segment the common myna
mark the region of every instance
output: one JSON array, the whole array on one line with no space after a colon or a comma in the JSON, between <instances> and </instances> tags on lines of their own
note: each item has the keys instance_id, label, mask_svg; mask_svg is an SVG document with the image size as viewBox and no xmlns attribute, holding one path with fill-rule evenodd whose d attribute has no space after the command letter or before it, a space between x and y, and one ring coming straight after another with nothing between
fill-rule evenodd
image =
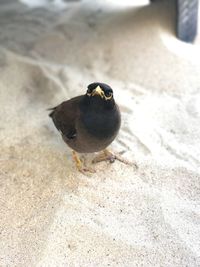
<instances>
[{"instance_id":1,"label":"common myna","mask_svg":"<svg viewBox=\"0 0 200 267\"><path fill-rule=\"evenodd\" d=\"M104 83L94 82L89 85L86 94L78 96L66 101L51 109L52 111L49 115L52 119L56 127L61 134L63 139L68 146L73 149L73 156L79 171L85 171L89 170L84 167L76 152L83 153L91 153L101 151L103 151L103 155L94 159L94 162L98 162L104 160L110 160L111 163L117 157L106 150L107 146L110 145L117 135L120 128L121 120L120 112L118 107L114 100L112 87Z\"/></svg>"}]
</instances>

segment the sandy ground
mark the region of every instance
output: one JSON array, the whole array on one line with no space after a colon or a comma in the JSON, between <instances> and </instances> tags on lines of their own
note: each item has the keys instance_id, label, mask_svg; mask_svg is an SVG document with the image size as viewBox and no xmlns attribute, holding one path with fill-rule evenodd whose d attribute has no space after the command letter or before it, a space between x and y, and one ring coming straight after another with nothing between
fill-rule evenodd
<instances>
[{"instance_id":1,"label":"sandy ground","mask_svg":"<svg viewBox=\"0 0 200 267\"><path fill-rule=\"evenodd\" d=\"M0 266L40 266L44 267L79 266L171 266L200 266L200 61L200 38L198 37L195 45L185 44L175 39L173 27L174 20L173 7L169 0L149 6L127 8L110 4L106 1L85 1L81 3L71 3L56 9L43 7L31 9L19 2L10 0L1 2L0 19L0 122ZM48 116L46 109L85 91L88 84L94 81L108 82L114 89L115 97L121 108L123 120L121 131L116 141L112 145L112 151L125 151L124 156L137 163L138 169L117 162L113 164L102 163L95 166L97 172L91 176L86 176L77 172L70 157L70 151L63 143ZM90 159L93 155L87 158L90 165Z\"/></svg>"}]
</instances>

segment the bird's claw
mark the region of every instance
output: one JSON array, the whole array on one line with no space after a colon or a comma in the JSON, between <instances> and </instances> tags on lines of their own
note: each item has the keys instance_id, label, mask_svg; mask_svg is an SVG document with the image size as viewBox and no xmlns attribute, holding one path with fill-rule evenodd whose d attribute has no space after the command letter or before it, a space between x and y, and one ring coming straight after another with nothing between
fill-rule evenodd
<instances>
[{"instance_id":1,"label":"bird's claw","mask_svg":"<svg viewBox=\"0 0 200 267\"><path fill-rule=\"evenodd\" d=\"M76 165L76 167L80 173L81 172L83 174L90 173L94 173L96 172L93 168L87 167L83 164L85 163L81 161L79 157L74 150L72 153L72 155Z\"/></svg>"},{"instance_id":2,"label":"bird's claw","mask_svg":"<svg viewBox=\"0 0 200 267\"><path fill-rule=\"evenodd\" d=\"M93 169L88 167L85 167L77 169L80 170L78 171L84 174L89 173L93 173L97 172Z\"/></svg>"},{"instance_id":3,"label":"bird's claw","mask_svg":"<svg viewBox=\"0 0 200 267\"><path fill-rule=\"evenodd\" d=\"M98 163L104 161L109 161L110 163L114 163L115 161L116 160L117 160L127 165L131 166L135 165L136 169L137 168L139 167L133 162L131 162L123 158L120 154L121 153L117 154L114 154L107 150L104 150L103 153L102 153L98 155L93 159L92 163Z\"/></svg>"}]
</instances>

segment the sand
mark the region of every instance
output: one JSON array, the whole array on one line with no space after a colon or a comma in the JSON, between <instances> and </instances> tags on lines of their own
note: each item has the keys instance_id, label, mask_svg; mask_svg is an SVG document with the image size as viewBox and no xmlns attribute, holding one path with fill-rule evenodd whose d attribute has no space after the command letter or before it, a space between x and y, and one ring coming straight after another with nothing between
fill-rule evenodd
<instances>
[{"instance_id":1,"label":"sand","mask_svg":"<svg viewBox=\"0 0 200 267\"><path fill-rule=\"evenodd\" d=\"M194 45L182 43L175 38L173 28L174 18L172 1L165 1L149 6L128 8L105 1L88 1L67 3L49 7L43 6L31 8L19 2L10 0L1 2L0 19L0 122L0 266L35 266L39 267L84 266L171 266L200 266L200 60L200 40L198 36ZM113 88L122 112L122 127L117 140L111 145L111 150L117 152L124 151L123 156L138 164L138 169L118 162L111 164L105 162L95 165L96 173L88 176L79 173L72 162L69 149L64 144L48 116L47 108L57 105L62 101L85 91L87 85L95 80L109 83ZM93 156L87 156L88 164Z\"/></svg>"}]
</instances>

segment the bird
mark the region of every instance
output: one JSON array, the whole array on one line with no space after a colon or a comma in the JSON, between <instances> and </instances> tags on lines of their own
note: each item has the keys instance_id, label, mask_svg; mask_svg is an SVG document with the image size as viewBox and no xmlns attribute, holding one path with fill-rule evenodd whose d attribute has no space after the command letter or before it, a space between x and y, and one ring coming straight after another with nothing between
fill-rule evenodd
<instances>
[{"instance_id":1,"label":"bird","mask_svg":"<svg viewBox=\"0 0 200 267\"><path fill-rule=\"evenodd\" d=\"M120 158L110 152L107 148L115 139L119 131L121 124L121 115L120 110L114 99L113 93L113 89L107 84L99 82L94 82L89 84L85 94L77 96L65 101L53 108L48 109L52 111L49 115L52 119L55 126L60 133L64 141L72 150L72 154L78 170L82 172L89 171L89 168L86 168L77 153L88 153L101 152L101 154L94 159L93 163L105 160L112 162L117 158L120 160Z\"/></svg>"}]
</instances>

